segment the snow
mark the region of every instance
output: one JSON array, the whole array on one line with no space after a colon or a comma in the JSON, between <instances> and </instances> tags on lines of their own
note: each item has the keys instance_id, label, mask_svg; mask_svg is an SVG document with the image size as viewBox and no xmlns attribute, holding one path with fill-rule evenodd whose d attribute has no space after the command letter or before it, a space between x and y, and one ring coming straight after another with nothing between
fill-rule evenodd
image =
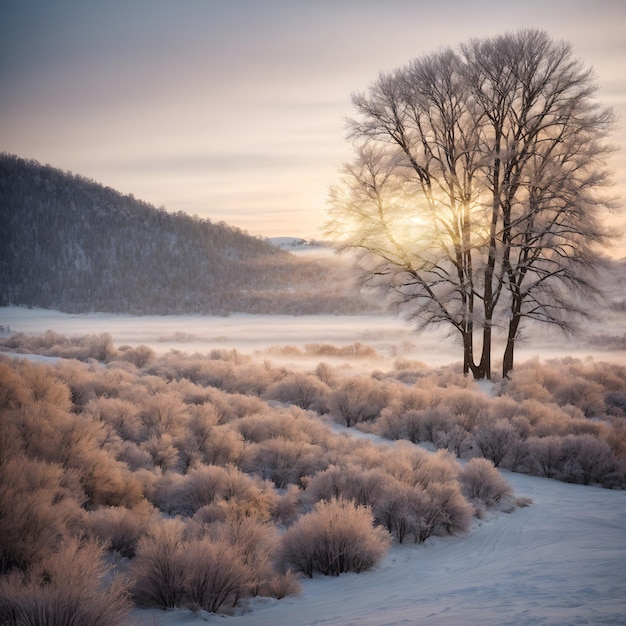
<instances>
[{"instance_id":1,"label":"snow","mask_svg":"<svg viewBox=\"0 0 626 626\"><path fill-rule=\"evenodd\" d=\"M221 626L448 626L527 626L626 625L626 492L565 483L501 470L514 489L516 498L527 498L532 504L511 512L491 512L484 519L475 521L469 533L458 537L430 538L423 544L395 544L379 566L367 573L304 579L301 595L280 600L256 598L233 616L194 614L189 611L142 611L137 614L152 618L161 626L198 626L205 622ZM380 437L333 424L336 431L380 442Z\"/></svg>"},{"instance_id":2,"label":"snow","mask_svg":"<svg viewBox=\"0 0 626 626\"><path fill-rule=\"evenodd\" d=\"M575 624L604 625L623 625L626 621L626 492L567 484L547 479L503 472L514 488L516 495L531 497L534 503L511 513L497 513L482 521L476 521L468 535L451 538L431 538L421 545L394 545L378 568L367 573L305 579L301 595L280 600L258 599L252 602L247 613L233 616L195 615L188 611L139 611L138 616L156 619L161 626L180 626L206 623L224 626L394 626L418 624L425 626L512 625L570 626Z\"/></svg>"},{"instance_id":3,"label":"snow","mask_svg":"<svg viewBox=\"0 0 626 626\"><path fill-rule=\"evenodd\" d=\"M255 599L235 615L219 616L180 610L135 610L132 618L161 626L186 626L206 623L222 626L403 626L408 625L437 626L626 625L626 492L564 483L542 478L503 472L518 497L532 498L532 505L508 513L498 512L476 521L469 534L451 538L429 538L424 545L393 546L383 561L372 572L303 580L302 594L281 600ZM164 352L172 346L187 351L205 351L218 347L236 348L244 352L259 351L273 345L302 345L313 342L349 343L360 340L379 350L382 360L408 356L435 365L457 359L458 348L435 334L418 338L400 321L391 317L339 317L293 318L236 315L228 318L95 315L72 315L11 307L0 309L0 323L16 332L37 333L50 329L69 335L109 332L117 345L146 343ZM541 342L541 356L593 356L601 360L626 361L623 351L600 353L584 346L573 350L571 344Z\"/></svg>"}]
</instances>

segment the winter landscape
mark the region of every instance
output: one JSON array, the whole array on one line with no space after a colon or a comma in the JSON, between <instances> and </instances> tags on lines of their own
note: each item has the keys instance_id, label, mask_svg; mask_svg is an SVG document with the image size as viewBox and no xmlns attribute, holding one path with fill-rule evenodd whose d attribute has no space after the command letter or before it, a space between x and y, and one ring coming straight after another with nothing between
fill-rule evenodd
<instances>
[{"instance_id":1,"label":"winter landscape","mask_svg":"<svg viewBox=\"0 0 626 626\"><path fill-rule=\"evenodd\" d=\"M437 2L290 2L283 0L76 3L23 0L0 9L0 499L0 626L419 626L614 626L626 624L626 252L624 198L626 92L624 6L609 0L519 4Z\"/></svg>"},{"instance_id":2,"label":"winter landscape","mask_svg":"<svg viewBox=\"0 0 626 626\"><path fill-rule=\"evenodd\" d=\"M301 580L301 592L279 599L262 595L240 601L237 607L221 606L222 616L186 609L134 609L123 623L136 624L316 624L622 624L626 575L625 554L626 494L624 490L564 482L538 475L531 476L504 469L500 471L521 504L491 505L453 536L432 536L418 544L406 537L401 545L396 540L372 571L329 577L319 575ZM288 372L321 372L315 364L326 363L326 370L350 377L374 374L381 382L393 377L394 364L404 368L397 377L416 380L422 389L443 384L453 393L459 393L459 383L471 400L491 401L502 392L502 380L489 384L464 382L453 364L459 348L439 337L424 337L421 352L414 334L400 321L390 316L292 318L237 315L228 318L97 315L72 315L49 311L13 307L0 310L2 325L14 333L43 338L39 345L22 345L18 355L8 351L3 363L12 362L28 350L49 354L63 354L69 346L54 346L61 336L96 338L109 331L114 346L127 346L125 360L116 362L112 351L107 358L116 384L138 369L132 363L130 348L149 347L153 352L150 360L182 353L196 374L180 372L188 379L203 380L199 363L229 365L229 374L213 372L212 389L224 388L223 398L241 398L240 391L256 397L272 397L268 380L251 370L255 365L284 379ZM546 370L562 371L566 387L569 367L603 381L610 386L594 397L598 403L609 388L622 389L617 396L624 398L624 350L596 354L591 346L580 347L577 359L566 358L567 346L556 342L521 371L524 377L546 381ZM34 359L44 367L61 368L60 377L75 390L85 384L82 401L88 414L104 410L107 402L119 413L125 405L97 399L99 394L85 376L94 377L94 363L80 367L55 355ZM373 432L369 420L348 428L336 410L320 419L334 436L386 447L407 436L397 433L391 440ZM136 542L139 530L128 521L99 527L109 532ZM290 413L272 401L270 406L260 401L247 409L266 421L265 411ZM584 407L592 398L589 390L577 399L580 417L588 410L606 411L606 406ZM425 435L419 446L431 454L444 446ZM358 345L361 354L332 354L329 345L338 349ZM615 332L625 332L626 318L614 316ZM115 567L127 568L128 558L116 552ZM311 356L312 346L325 346L325 355ZM290 400L302 405L301 388ZM242 461L241 453L231 449L232 460ZM214 452L205 451L216 464L221 462ZM217 429L232 431L233 421ZM320 444L323 438L319 434L309 443ZM177 386L188 398L192 390ZM316 462L326 464L319 449ZM155 459L165 452L151 449ZM169 461L179 463L179 451ZM306 472L307 459L297 472ZM520 412L532 410L530 402ZM183 415L190 408L183 402ZM285 396L280 406L289 406ZM150 372L149 361L142 366Z\"/></svg>"}]
</instances>

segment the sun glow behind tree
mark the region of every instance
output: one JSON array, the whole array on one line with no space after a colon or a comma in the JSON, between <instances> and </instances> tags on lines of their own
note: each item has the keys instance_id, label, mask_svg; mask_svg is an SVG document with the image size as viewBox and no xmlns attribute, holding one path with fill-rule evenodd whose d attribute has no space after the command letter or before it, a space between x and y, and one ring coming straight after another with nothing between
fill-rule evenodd
<instances>
[{"instance_id":1,"label":"sun glow behind tree","mask_svg":"<svg viewBox=\"0 0 626 626\"><path fill-rule=\"evenodd\" d=\"M612 149L603 142L614 123L612 112L594 101L596 88L591 71L573 58L569 44L552 42L544 32L530 30L486 40L473 40L456 51L448 49L413 61L398 70L379 76L367 93L352 96L356 112L349 131L356 150L356 159L345 167L342 182L331 189L328 233L342 248L358 251L364 284L388 291L419 328L442 323L462 337L465 372L479 378L491 376L492 329L501 325L507 331L503 370L506 376L513 366L514 345L525 317L569 329L573 318L584 313L579 300L594 293L590 273L599 246L610 237L600 218L613 202L602 191L610 182L605 162ZM477 330L482 339L478 358L474 346Z\"/></svg>"}]
</instances>

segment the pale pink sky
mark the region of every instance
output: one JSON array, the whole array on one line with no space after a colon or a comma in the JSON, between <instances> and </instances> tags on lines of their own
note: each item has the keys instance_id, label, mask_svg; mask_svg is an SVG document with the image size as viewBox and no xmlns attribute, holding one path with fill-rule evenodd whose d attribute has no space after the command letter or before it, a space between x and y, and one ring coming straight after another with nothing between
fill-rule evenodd
<instances>
[{"instance_id":1,"label":"pale pink sky","mask_svg":"<svg viewBox=\"0 0 626 626\"><path fill-rule=\"evenodd\" d=\"M524 2L431 0L135 0L110 0L98 3L81 0L6 0L0 4L0 150L78 173L159 206L233 224L253 234L315 237L326 218L326 193L350 151L345 139L344 120L351 112L350 93L366 88L381 70L390 70L439 47L526 27L544 28L553 38L570 40L578 57L597 71L601 101L614 107L623 125L614 140L625 148L612 160L618 192L626 199L626 4L621 0L528 0Z\"/></svg>"}]
</instances>

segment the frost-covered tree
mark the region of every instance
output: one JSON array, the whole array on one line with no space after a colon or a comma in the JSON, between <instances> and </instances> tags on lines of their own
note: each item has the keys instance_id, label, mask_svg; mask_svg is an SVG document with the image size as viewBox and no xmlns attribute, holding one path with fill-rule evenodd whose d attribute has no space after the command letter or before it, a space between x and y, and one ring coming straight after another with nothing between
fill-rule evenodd
<instances>
[{"instance_id":1,"label":"frost-covered tree","mask_svg":"<svg viewBox=\"0 0 626 626\"><path fill-rule=\"evenodd\" d=\"M448 48L414 60L399 69L380 75L367 92L352 96L356 113L349 128L356 154L354 160L345 166L341 183L331 188L328 232L340 249L357 251L363 284L383 289L420 329L442 324L462 340L464 371L478 378L491 377L492 332L499 324L507 329L502 374L507 375L513 367L514 345L525 318L569 328L573 315L582 314L580 294L594 294L589 272L596 260L596 247L609 237L600 217L613 202L603 192L609 181L605 160L612 149L604 142L614 123L613 112L595 102L596 86L592 72L574 58L570 44L552 41L543 31L525 30L488 39L471 41L455 50Z\"/></svg>"}]
</instances>

